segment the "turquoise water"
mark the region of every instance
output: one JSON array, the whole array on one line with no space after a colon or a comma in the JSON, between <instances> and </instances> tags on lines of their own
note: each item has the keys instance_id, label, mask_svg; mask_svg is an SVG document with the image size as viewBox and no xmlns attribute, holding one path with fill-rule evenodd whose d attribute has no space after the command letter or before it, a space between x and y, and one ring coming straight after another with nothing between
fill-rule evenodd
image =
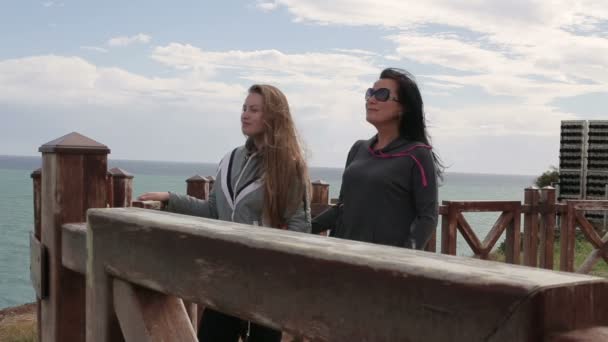
<instances>
[{"instance_id":1,"label":"turquoise water","mask_svg":"<svg viewBox=\"0 0 608 342\"><path fill-rule=\"evenodd\" d=\"M33 208L31 171L41 166L38 157L12 157L0 156L0 308L12 306L33 301L34 293L29 281L29 232L33 230ZM440 200L523 200L523 189L533 183L534 176L487 175L473 174L454 174L447 174L444 183L440 188ZM216 166L212 164L128 161L110 160L110 167L120 167L134 174L134 196L149 191L164 191L185 192L186 186L185 180L194 174L207 175L214 175ZM338 196L342 170L333 168L311 168L311 178L324 180L330 184L330 195L333 199ZM499 214L495 213L477 213L464 215L478 235L483 237L491 228ZM459 237L458 244L458 253L462 255L471 254L465 241Z\"/></svg>"}]
</instances>

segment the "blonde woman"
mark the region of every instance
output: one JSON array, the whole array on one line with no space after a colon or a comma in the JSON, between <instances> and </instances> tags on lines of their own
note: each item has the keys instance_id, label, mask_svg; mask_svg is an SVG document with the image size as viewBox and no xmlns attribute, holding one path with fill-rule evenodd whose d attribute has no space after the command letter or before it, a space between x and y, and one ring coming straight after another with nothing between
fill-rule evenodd
<instances>
[{"instance_id":1,"label":"blonde woman","mask_svg":"<svg viewBox=\"0 0 608 342\"><path fill-rule=\"evenodd\" d=\"M215 184L207 201L187 196L166 192L155 192L142 194L138 200L152 200L167 202L167 210L174 212L248 224L258 225L301 232L310 232L311 226L308 185L309 181L306 164L286 97L278 88L268 85L252 85L243 105L241 117L242 131L247 138L245 145L236 148L227 154L220 163ZM237 341L242 334L248 335L247 341L281 341L281 332L256 324L244 321L211 309L206 309L203 315L198 335L199 341Z\"/></svg>"}]
</instances>

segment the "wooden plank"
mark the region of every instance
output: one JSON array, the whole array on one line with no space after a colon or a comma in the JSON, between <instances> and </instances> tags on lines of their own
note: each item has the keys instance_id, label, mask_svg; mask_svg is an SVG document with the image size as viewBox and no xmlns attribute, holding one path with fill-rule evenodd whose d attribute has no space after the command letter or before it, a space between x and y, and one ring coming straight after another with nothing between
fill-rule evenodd
<instances>
[{"instance_id":1,"label":"wooden plank","mask_svg":"<svg viewBox=\"0 0 608 342\"><path fill-rule=\"evenodd\" d=\"M586 238L593 246L595 248L601 248L603 242L601 238L597 233L594 228L581 211L575 211L576 222L578 224Z\"/></svg>"},{"instance_id":2,"label":"wooden plank","mask_svg":"<svg viewBox=\"0 0 608 342\"><path fill-rule=\"evenodd\" d=\"M197 339L184 305L181 299L136 286L115 278L113 284L113 291L114 305L124 337L127 342L134 341L159 341L189 341L196 342Z\"/></svg>"},{"instance_id":3,"label":"wooden plank","mask_svg":"<svg viewBox=\"0 0 608 342\"><path fill-rule=\"evenodd\" d=\"M484 249L484 253L489 253L505 230L509 222L513 220L513 213L509 212L503 212L499 217L495 223L486 236L483 242Z\"/></svg>"},{"instance_id":4,"label":"wooden plank","mask_svg":"<svg viewBox=\"0 0 608 342\"><path fill-rule=\"evenodd\" d=\"M608 200L577 200L573 201L568 201L568 202L573 204L576 210L595 210L599 211L604 210L608 210Z\"/></svg>"},{"instance_id":5,"label":"wooden plank","mask_svg":"<svg viewBox=\"0 0 608 342\"><path fill-rule=\"evenodd\" d=\"M77 224L64 224L62 227L62 263L64 267L81 274L86 274L87 249L86 242L86 238L87 230L86 223L81 223Z\"/></svg>"},{"instance_id":6,"label":"wooden plank","mask_svg":"<svg viewBox=\"0 0 608 342\"><path fill-rule=\"evenodd\" d=\"M436 238L437 233L435 229L432 234L427 244L424 249L426 251L434 253L436 252L437 243Z\"/></svg>"},{"instance_id":7,"label":"wooden plank","mask_svg":"<svg viewBox=\"0 0 608 342\"><path fill-rule=\"evenodd\" d=\"M40 241L41 233L41 223L40 219L41 215L41 195L42 187L41 172L40 168L32 172L31 177L33 181L33 201L34 223L34 227L35 237Z\"/></svg>"},{"instance_id":8,"label":"wooden plank","mask_svg":"<svg viewBox=\"0 0 608 342\"><path fill-rule=\"evenodd\" d=\"M540 240L539 263L540 267L553 270L553 259L554 237L554 233L556 222L556 211L546 211L541 215L540 230ZM540 201L542 206L545 207L555 203L556 197L555 189L551 187L544 187L541 191L541 197Z\"/></svg>"},{"instance_id":9,"label":"wooden plank","mask_svg":"<svg viewBox=\"0 0 608 342\"><path fill-rule=\"evenodd\" d=\"M385 340L470 341L539 341L553 333L591 326L608 324L608 281L600 278L437 254L266 228L252 229L247 225L132 208L89 210L89 264L94 272L88 283L90 291L96 293L107 284L96 276L97 272L126 280L153 290L203 304L227 313L314 340L339 341ZM104 296L92 299L89 306L99 314L93 320L103 323L108 312L100 309ZM93 335L89 342L110 341Z\"/></svg>"},{"instance_id":10,"label":"wooden plank","mask_svg":"<svg viewBox=\"0 0 608 342\"><path fill-rule=\"evenodd\" d=\"M162 202L158 201L132 201L132 206L135 207L139 208L157 210L161 210L162 206Z\"/></svg>"},{"instance_id":11,"label":"wooden plank","mask_svg":"<svg viewBox=\"0 0 608 342\"><path fill-rule=\"evenodd\" d=\"M492 212L494 211L499 212L506 211L521 210L521 203L518 201L445 201L452 207L461 212Z\"/></svg>"},{"instance_id":12,"label":"wooden plank","mask_svg":"<svg viewBox=\"0 0 608 342\"><path fill-rule=\"evenodd\" d=\"M198 314L199 308L197 303L188 302L184 302L184 304L191 326L195 333L195 336L198 330L198 325L199 319Z\"/></svg>"},{"instance_id":13,"label":"wooden plank","mask_svg":"<svg viewBox=\"0 0 608 342\"><path fill-rule=\"evenodd\" d=\"M560 236L560 271L573 272L574 270L574 259L575 229L576 219L574 203L568 201L566 214L562 216L562 220Z\"/></svg>"},{"instance_id":14,"label":"wooden plank","mask_svg":"<svg viewBox=\"0 0 608 342\"><path fill-rule=\"evenodd\" d=\"M551 336L548 340L548 342L591 342L608 341L608 327L593 327L591 328L581 329Z\"/></svg>"},{"instance_id":15,"label":"wooden plank","mask_svg":"<svg viewBox=\"0 0 608 342\"><path fill-rule=\"evenodd\" d=\"M33 231L30 234L30 279L38 299L45 299L48 295L48 257L46 249L36 237Z\"/></svg>"},{"instance_id":16,"label":"wooden plank","mask_svg":"<svg viewBox=\"0 0 608 342\"><path fill-rule=\"evenodd\" d=\"M608 263L608 233L606 233L604 237L600 240L601 244L595 248L576 271L577 273L586 274L590 272L600 259L604 258L604 261Z\"/></svg>"},{"instance_id":17,"label":"wooden plank","mask_svg":"<svg viewBox=\"0 0 608 342\"><path fill-rule=\"evenodd\" d=\"M479 255L482 256L482 259L486 259L488 255L483 253L483 249L479 240L473 231L471 227L462 214L463 213L458 213L457 217L458 229L461 233L465 240L471 248L475 255Z\"/></svg>"},{"instance_id":18,"label":"wooden plank","mask_svg":"<svg viewBox=\"0 0 608 342\"><path fill-rule=\"evenodd\" d=\"M602 257L603 250L599 249L595 249L590 253L581 265L576 271L576 273L584 274L588 274Z\"/></svg>"},{"instance_id":19,"label":"wooden plank","mask_svg":"<svg viewBox=\"0 0 608 342\"><path fill-rule=\"evenodd\" d=\"M536 267L538 258L539 228L539 215L537 211L524 214L524 241L523 245L524 249L524 260L523 264L527 266ZM537 208L539 207L540 194L538 189L536 187L526 188L525 191L524 202L532 207Z\"/></svg>"},{"instance_id":20,"label":"wooden plank","mask_svg":"<svg viewBox=\"0 0 608 342\"><path fill-rule=\"evenodd\" d=\"M520 264L520 254L521 246L520 248L521 238L521 229L520 225L521 217L520 208L518 207L512 210L513 218L507 226L506 233L506 253L505 258L507 263L516 264Z\"/></svg>"},{"instance_id":21,"label":"wooden plank","mask_svg":"<svg viewBox=\"0 0 608 342\"><path fill-rule=\"evenodd\" d=\"M442 216L442 242L441 253L443 254L456 255L457 235L457 219L458 211L450 204L444 201L444 204L448 204L448 214Z\"/></svg>"}]
</instances>

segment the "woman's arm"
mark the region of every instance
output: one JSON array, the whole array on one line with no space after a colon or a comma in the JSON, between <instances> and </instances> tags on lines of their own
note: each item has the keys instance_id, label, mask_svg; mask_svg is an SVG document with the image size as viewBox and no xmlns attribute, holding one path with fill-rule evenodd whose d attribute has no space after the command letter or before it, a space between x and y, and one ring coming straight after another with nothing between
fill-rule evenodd
<instances>
[{"instance_id":1,"label":"woman's arm","mask_svg":"<svg viewBox=\"0 0 608 342\"><path fill-rule=\"evenodd\" d=\"M437 178L434 160L431 151L426 149L417 149L415 156L422 166L422 170L415 164L412 171L412 185L416 217L410 227L410 239L408 247L415 249L423 249L428 242L432 234L436 229L438 218L438 193ZM426 179L426 187L424 184L424 179ZM424 175L420 172L424 170Z\"/></svg>"},{"instance_id":2,"label":"woman's arm","mask_svg":"<svg viewBox=\"0 0 608 342\"><path fill-rule=\"evenodd\" d=\"M337 204L327 209L315 217L312 221L312 234L318 234L327 230L332 230L336 228L336 224L343 201L343 193L342 191L344 184L342 184L340 190L339 196ZM345 169L348 167L355 157L358 151L360 146L365 140L357 140L353 145L349 151L345 165Z\"/></svg>"},{"instance_id":3,"label":"woman's arm","mask_svg":"<svg viewBox=\"0 0 608 342\"><path fill-rule=\"evenodd\" d=\"M291 231L295 231L307 233L311 233L311 219L310 204L307 199L309 197L305 195L306 199L302 200L300 205L293 214L288 218L286 220L287 229Z\"/></svg>"},{"instance_id":4,"label":"woman's arm","mask_svg":"<svg viewBox=\"0 0 608 342\"><path fill-rule=\"evenodd\" d=\"M322 232L327 230L331 230L337 228L335 227L339 214L339 209L338 205L335 205L325 210L314 218L312 221L312 234L318 234Z\"/></svg>"},{"instance_id":5,"label":"woman's arm","mask_svg":"<svg viewBox=\"0 0 608 342\"><path fill-rule=\"evenodd\" d=\"M171 212L183 214L217 219L218 217L216 206L216 200L215 185L210 192L208 200L202 200L194 197L172 193L169 193L168 203L166 207L166 210Z\"/></svg>"}]
</instances>

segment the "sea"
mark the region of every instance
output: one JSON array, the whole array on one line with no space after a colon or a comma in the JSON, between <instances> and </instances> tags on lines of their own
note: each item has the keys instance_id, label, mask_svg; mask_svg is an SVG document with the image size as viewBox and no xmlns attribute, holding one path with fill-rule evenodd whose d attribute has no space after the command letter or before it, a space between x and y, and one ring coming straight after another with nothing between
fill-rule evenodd
<instances>
[{"instance_id":1,"label":"sea","mask_svg":"<svg viewBox=\"0 0 608 342\"><path fill-rule=\"evenodd\" d=\"M29 279L29 232L33 230L33 190L31 172L42 166L40 157L10 156L0 156L0 309L34 301L34 292ZM535 176L453 173L448 170L439 189L440 200L523 200L524 189L533 184ZM197 174L204 176L215 175L217 165L210 163L188 163L153 161L111 160L107 163L109 167L118 167L134 175L134 196L149 191L169 191L186 193L186 179ZM324 181L330 184L330 198L338 197L343 169L337 168L311 167L310 171L311 179ZM500 213L466 213L465 217L479 236L485 236L496 220ZM471 252L463 238L458 238L458 254L470 256Z\"/></svg>"}]
</instances>

